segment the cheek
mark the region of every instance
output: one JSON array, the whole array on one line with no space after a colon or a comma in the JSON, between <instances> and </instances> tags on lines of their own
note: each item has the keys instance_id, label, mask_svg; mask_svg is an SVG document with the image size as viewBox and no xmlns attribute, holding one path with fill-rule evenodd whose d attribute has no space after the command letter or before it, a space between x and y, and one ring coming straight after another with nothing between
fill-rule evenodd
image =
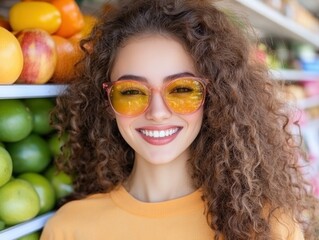
<instances>
[{"instance_id":1,"label":"cheek","mask_svg":"<svg viewBox=\"0 0 319 240\"><path fill-rule=\"evenodd\" d=\"M188 115L187 116L185 120L188 122L189 122L190 125L193 124L200 127L202 123L203 115L203 107L201 107L198 111L192 114Z\"/></svg>"},{"instance_id":2,"label":"cheek","mask_svg":"<svg viewBox=\"0 0 319 240\"><path fill-rule=\"evenodd\" d=\"M131 127L132 119L130 118L120 116L116 115L115 116L118 128L120 132L123 137L123 138L131 132Z\"/></svg>"}]
</instances>

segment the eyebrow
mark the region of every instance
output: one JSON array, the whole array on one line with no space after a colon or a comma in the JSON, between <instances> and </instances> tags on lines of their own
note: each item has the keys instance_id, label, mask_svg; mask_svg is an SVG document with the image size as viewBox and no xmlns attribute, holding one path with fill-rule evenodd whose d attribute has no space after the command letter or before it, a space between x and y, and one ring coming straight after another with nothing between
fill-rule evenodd
<instances>
[{"instance_id":1,"label":"eyebrow","mask_svg":"<svg viewBox=\"0 0 319 240\"><path fill-rule=\"evenodd\" d=\"M170 75L164 78L164 82L179 78L184 77L194 77L196 76L192 73L188 72L181 72L176 74ZM125 75L124 75L118 78L116 81L123 80L134 80L138 81L147 82L147 78L135 75L129 74Z\"/></svg>"}]
</instances>

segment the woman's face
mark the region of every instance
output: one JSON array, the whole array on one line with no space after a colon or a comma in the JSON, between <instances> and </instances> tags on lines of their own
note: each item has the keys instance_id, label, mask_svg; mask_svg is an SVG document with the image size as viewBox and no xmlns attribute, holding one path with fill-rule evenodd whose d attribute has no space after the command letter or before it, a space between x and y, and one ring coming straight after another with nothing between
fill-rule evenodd
<instances>
[{"instance_id":1,"label":"woman's face","mask_svg":"<svg viewBox=\"0 0 319 240\"><path fill-rule=\"evenodd\" d=\"M203 107L193 113L185 115L174 113L167 107L158 90L152 90L152 99L147 110L141 114L133 117L128 117L116 114L116 120L120 131L123 137L126 141L135 151L136 161L142 160L152 164L162 164L171 162L177 159L186 160L189 158L189 147L197 135L201 126L203 114ZM129 39L124 46L118 52L111 74L111 78L112 82L129 78L133 80L141 81L145 81L154 89L160 89L168 81L183 76L196 76L194 64L190 56L179 42L171 38L160 35L146 35Z\"/></svg>"}]
</instances>

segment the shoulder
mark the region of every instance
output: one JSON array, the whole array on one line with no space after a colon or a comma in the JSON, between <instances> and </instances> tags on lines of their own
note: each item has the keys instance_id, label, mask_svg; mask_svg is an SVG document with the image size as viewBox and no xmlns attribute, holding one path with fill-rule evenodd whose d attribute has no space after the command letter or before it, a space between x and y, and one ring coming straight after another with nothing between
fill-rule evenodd
<instances>
[{"instance_id":1,"label":"shoulder","mask_svg":"<svg viewBox=\"0 0 319 240\"><path fill-rule=\"evenodd\" d=\"M83 199L71 201L62 206L61 208L57 210L56 215L55 213L54 218L59 218L60 216L66 218L70 216L70 217L74 218L74 217L83 215L97 211L102 207L107 207L113 204L109 193L100 193L98 194L94 194L87 197Z\"/></svg>"},{"instance_id":2,"label":"shoulder","mask_svg":"<svg viewBox=\"0 0 319 240\"><path fill-rule=\"evenodd\" d=\"M94 194L87 197L83 199L71 201L67 203L57 210L55 214L49 219L45 226L45 230L48 229L52 230L53 229L61 229L66 228L70 229L78 227L85 224L90 221L94 221L94 219L102 209L111 209L115 207L109 193L103 193L101 194Z\"/></svg>"}]
</instances>

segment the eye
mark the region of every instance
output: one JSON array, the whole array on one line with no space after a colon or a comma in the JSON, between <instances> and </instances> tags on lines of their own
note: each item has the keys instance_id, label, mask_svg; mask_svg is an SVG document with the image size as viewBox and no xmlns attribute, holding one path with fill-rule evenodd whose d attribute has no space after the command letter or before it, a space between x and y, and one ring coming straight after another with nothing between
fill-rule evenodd
<instances>
[{"instance_id":1,"label":"eye","mask_svg":"<svg viewBox=\"0 0 319 240\"><path fill-rule=\"evenodd\" d=\"M176 87L171 90L170 93L188 93L193 92L193 89L188 87L184 87L180 86L182 87Z\"/></svg>"},{"instance_id":2,"label":"eye","mask_svg":"<svg viewBox=\"0 0 319 240\"><path fill-rule=\"evenodd\" d=\"M144 92L139 89L125 89L127 90L123 90L122 89L121 94L126 96L137 95L146 95Z\"/></svg>"}]
</instances>

